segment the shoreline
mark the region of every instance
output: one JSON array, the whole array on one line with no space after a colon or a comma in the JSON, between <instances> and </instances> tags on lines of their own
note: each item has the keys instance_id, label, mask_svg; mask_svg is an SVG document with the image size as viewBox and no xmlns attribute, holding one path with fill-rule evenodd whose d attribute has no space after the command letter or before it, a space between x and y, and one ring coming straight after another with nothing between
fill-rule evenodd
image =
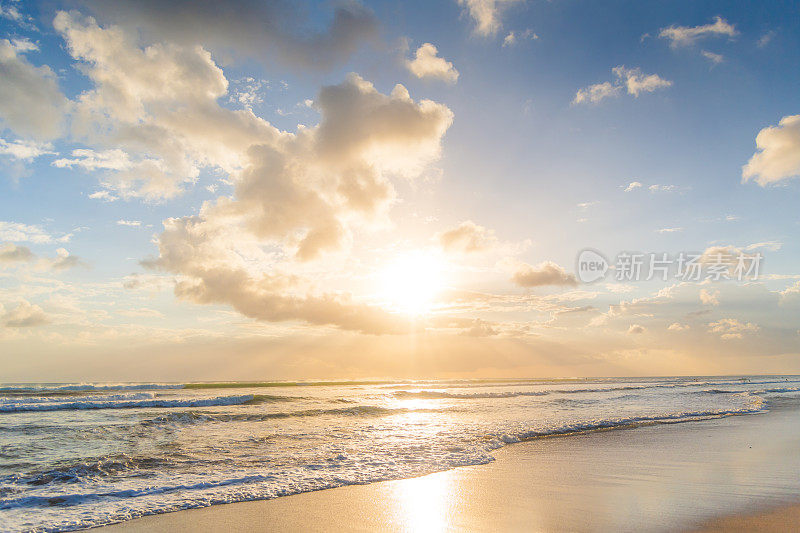
<instances>
[{"instance_id":1,"label":"shoreline","mask_svg":"<svg viewBox=\"0 0 800 533\"><path fill-rule=\"evenodd\" d=\"M103 527L108 533L150 531L265 531L382 530L387 531L444 530L639 531L721 531L751 523L780 525L800 511L800 410L796 404L776 400L766 412L699 421L549 437L508 445L492 453L496 461L483 465L466 466L414 478L346 486L264 500L233 503L147 516Z\"/></svg>"}]
</instances>

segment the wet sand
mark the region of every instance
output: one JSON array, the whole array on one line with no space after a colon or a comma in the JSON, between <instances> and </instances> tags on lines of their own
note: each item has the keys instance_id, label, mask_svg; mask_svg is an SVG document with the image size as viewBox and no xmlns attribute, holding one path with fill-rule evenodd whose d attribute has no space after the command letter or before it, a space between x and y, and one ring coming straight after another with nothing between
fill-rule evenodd
<instances>
[{"instance_id":1,"label":"wet sand","mask_svg":"<svg viewBox=\"0 0 800 533\"><path fill-rule=\"evenodd\" d=\"M246 502L144 517L104 528L110 533L127 533L149 531L555 531L748 531L786 531L800 522L800 473L800 410L796 404L776 402L767 413L696 422L587 433L565 437L552 437L508 446L494 453L496 460L491 464L461 468L411 479L336 488L264 501Z\"/></svg>"}]
</instances>

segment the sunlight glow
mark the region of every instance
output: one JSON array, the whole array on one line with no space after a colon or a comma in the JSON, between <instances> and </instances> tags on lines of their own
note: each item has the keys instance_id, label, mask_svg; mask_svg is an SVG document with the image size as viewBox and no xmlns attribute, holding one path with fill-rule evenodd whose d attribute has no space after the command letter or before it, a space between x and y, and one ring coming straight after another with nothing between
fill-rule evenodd
<instances>
[{"instance_id":1,"label":"sunlight glow","mask_svg":"<svg viewBox=\"0 0 800 533\"><path fill-rule=\"evenodd\" d=\"M437 294L443 289L445 263L441 256L438 252L429 250L418 250L395 257L383 270L380 281L381 285L380 291L388 306L399 312L412 315L422 315L431 311Z\"/></svg>"}]
</instances>

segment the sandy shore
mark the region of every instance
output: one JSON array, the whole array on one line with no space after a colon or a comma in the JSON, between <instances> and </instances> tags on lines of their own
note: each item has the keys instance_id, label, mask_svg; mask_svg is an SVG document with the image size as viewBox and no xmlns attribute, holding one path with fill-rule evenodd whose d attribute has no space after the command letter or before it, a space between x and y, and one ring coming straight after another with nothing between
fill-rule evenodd
<instances>
[{"instance_id":1,"label":"sandy shore","mask_svg":"<svg viewBox=\"0 0 800 533\"><path fill-rule=\"evenodd\" d=\"M777 405L768 413L689 423L665 425L544 439L509 446L496 452L496 461L486 465L462 468L410 479L339 488L263 501L247 502L146 517L107 527L108 533L151 531L538 531L680 531L702 529L710 531L751 530L785 531L800 522L800 507L789 506L800 501L800 410L795 406Z\"/></svg>"}]
</instances>

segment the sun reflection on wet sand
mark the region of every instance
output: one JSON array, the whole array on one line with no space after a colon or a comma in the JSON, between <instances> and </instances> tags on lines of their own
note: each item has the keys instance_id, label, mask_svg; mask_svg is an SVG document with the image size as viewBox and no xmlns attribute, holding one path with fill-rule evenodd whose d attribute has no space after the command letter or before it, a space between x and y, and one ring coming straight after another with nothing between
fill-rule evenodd
<instances>
[{"instance_id":1,"label":"sun reflection on wet sand","mask_svg":"<svg viewBox=\"0 0 800 533\"><path fill-rule=\"evenodd\" d=\"M446 531L452 528L452 516L458 506L453 477L448 475L431 475L411 480L407 483L397 484L393 489L395 498L397 525L401 531L418 531L431 532Z\"/></svg>"}]
</instances>

